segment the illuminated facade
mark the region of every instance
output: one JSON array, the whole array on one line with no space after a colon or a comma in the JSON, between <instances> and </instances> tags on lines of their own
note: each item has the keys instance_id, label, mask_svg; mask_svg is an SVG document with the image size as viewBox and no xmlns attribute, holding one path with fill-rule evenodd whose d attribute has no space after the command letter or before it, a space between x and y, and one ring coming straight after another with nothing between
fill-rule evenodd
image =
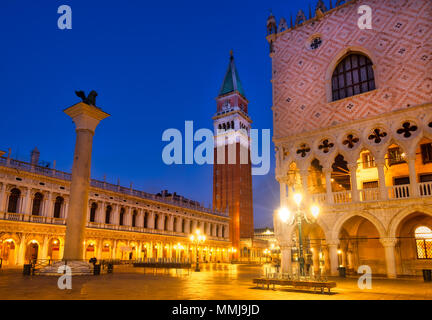
<instances>
[{"instance_id":1,"label":"illuminated facade","mask_svg":"<svg viewBox=\"0 0 432 320\"><path fill-rule=\"evenodd\" d=\"M429 40L432 35L432 2L425 0L412 1L348 1L329 9L319 0L314 14L307 19L302 11L298 13L295 23L290 25L282 18L277 25L274 15L268 18L268 33L272 62L274 134L273 140L276 146L276 178L280 184L281 206L293 208L292 196L294 192L303 192L306 205L320 204L321 212L316 223L304 226L303 232L306 254L311 256L314 272L336 275L339 267L345 267L349 273L355 273L360 265L370 265L373 275L385 275L391 278L408 275L420 275L422 269L432 268L432 234L426 230L432 229L432 72ZM283 224L275 213L274 225L282 254L282 272L296 272L292 262L292 249L297 246L297 227ZM372 8L373 29L359 29L357 22L360 16L357 11L362 4Z\"/></svg>"},{"instance_id":2,"label":"illuminated facade","mask_svg":"<svg viewBox=\"0 0 432 320\"><path fill-rule=\"evenodd\" d=\"M82 259L120 259L124 260L152 258L156 260L163 259L171 259L195 261L195 247L189 242L189 235L196 229L200 229L206 236L206 242L199 246L200 261L222 262L228 261L231 244L229 240L229 219L228 214L218 212L202 207L199 203L165 191L156 195L95 180L91 180L86 228L85 232L86 238ZM32 153L32 161L28 163L5 157L0 157L0 257L4 266L13 266L20 265L33 259L62 259L63 255L66 218L69 204L70 174L49 168L38 166L38 153L36 149Z\"/></svg>"}]
</instances>

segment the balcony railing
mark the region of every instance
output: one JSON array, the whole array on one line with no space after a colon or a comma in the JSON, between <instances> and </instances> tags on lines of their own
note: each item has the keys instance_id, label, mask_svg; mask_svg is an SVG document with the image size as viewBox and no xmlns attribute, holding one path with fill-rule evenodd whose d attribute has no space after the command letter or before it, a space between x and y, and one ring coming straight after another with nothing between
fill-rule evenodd
<instances>
[{"instance_id":1,"label":"balcony railing","mask_svg":"<svg viewBox=\"0 0 432 320\"><path fill-rule=\"evenodd\" d=\"M161 203L180 207L199 211L228 218L228 213L215 211L210 208L206 208L200 205L195 201L192 205L190 202L183 199L176 200L172 198L166 198L157 196L157 195L134 189L112 184L102 181L91 179L90 184L93 187L137 197L144 199L156 201ZM57 178L62 180L71 181L71 174L66 172L59 171L51 168L43 167L14 159L4 157L0 157L0 166L3 166L13 168L20 170L39 174L50 177Z\"/></svg>"},{"instance_id":2,"label":"balcony railing","mask_svg":"<svg viewBox=\"0 0 432 320\"><path fill-rule=\"evenodd\" d=\"M41 216L32 215L19 213L14 213L0 212L0 220L8 220L12 221L29 222L47 224L65 225L66 224L66 220L62 218L58 218Z\"/></svg>"},{"instance_id":3,"label":"balcony railing","mask_svg":"<svg viewBox=\"0 0 432 320\"><path fill-rule=\"evenodd\" d=\"M87 222L86 226L90 228L94 228L103 229L123 231L135 232L160 235L167 236L188 237L188 234L173 231L169 231L139 227L135 227L126 225L118 225L101 223L91 222ZM62 218L58 218L25 214L19 213L14 213L0 212L0 220L5 220L21 222L26 222L43 224L66 225L66 219ZM212 236L207 236L208 240L228 241L228 238Z\"/></svg>"},{"instance_id":4,"label":"balcony railing","mask_svg":"<svg viewBox=\"0 0 432 320\"><path fill-rule=\"evenodd\" d=\"M388 200L405 199L412 198L413 194L411 191L411 185L407 184L401 185L391 186L387 187L388 196ZM359 197L359 201L362 202L381 201L380 188L366 188L358 190ZM353 202L352 193L351 189L344 191L332 192L333 202L335 204L340 204ZM424 182L418 184L419 191L418 195L421 197L432 197L432 182ZM321 193L317 194L311 194L312 202L323 203L327 203L327 194Z\"/></svg>"}]
</instances>

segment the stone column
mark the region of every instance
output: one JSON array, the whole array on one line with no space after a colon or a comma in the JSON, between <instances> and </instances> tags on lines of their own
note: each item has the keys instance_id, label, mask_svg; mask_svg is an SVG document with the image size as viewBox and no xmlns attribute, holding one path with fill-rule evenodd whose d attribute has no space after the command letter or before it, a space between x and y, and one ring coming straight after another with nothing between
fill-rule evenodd
<instances>
[{"instance_id":1,"label":"stone column","mask_svg":"<svg viewBox=\"0 0 432 320\"><path fill-rule=\"evenodd\" d=\"M150 229L155 229L155 216L154 212L148 212L147 223L147 228Z\"/></svg>"},{"instance_id":2,"label":"stone column","mask_svg":"<svg viewBox=\"0 0 432 320\"><path fill-rule=\"evenodd\" d=\"M25 234L22 234L19 245L19 250L17 256L17 264L19 265L23 265L24 263L25 258L26 242L27 238Z\"/></svg>"},{"instance_id":3,"label":"stone column","mask_svg":"<svg viewBox=\"0 0 432 320\"><path fill-rule=\"evenodd\" d=\"M280 244L281 256L281 273L286 273L290 275L292 274L292 255L291 257L292 251L291 253L292 248L292 244L290 243L282 243Z\"/></svg>"},{"instance_id":4,"label":"stone column","mask_svg":"<svg viewBox=\"0 0 432 320\"><path fill-rule=\"evenodd\" d=\"M6 211L7 210L6 205L6 183L3 183L1 188L0 195L0 212Z\"/></svg>"},{"instance_id":5,"label":"stone column","mask_svg":"<svg viewBox=\"0 0 432 320\"><path fill-rule=\"evenodd\" d=\"M333 196L331 178L332 169L331 167L329 168L323 168L323 172L325 176L326 186L326 197L327 203L332 204L334 203L334 199Z\"/></svg>"},{"instance_id":6,"label":"stone column","mask_svg":"<svg viewBox=\"0 0 432 320\"><path fill-rule=\"evenodd\" d=\"M397 239L393 238L381 238L380 241L383 246L385 250L386 265L387 271L387 277L390 278L396 278L397 276L396 268L395 251L395 246L397 242Z\"/></svg>"},{"instance_id":7,"label":"stone column","mask_svg":"<svg viewBox=\"0 0 432 320\"><path fill-rule=\"evenodd\" d=\"M27 189L24 201L22 202L21 209L19 213L29 214L33 213L31 211L31 188L27 188Z\"/></svg>"},{"instance_id":8,"label":"stone column","mask_svg":"<svg viewBox=\"0 0 432 320\"><path fill-rule=\"evenodd\" d=\"M96 246L97 244L96 258L99 260L101 260L102 255L103 239L100 239L98 240Z\"/></svg>"},{"instance_id":9,"label":"stone column","mask_svg":"<svg viewBox=\"0 0 432 320\"><path fill-rule=\"evenodd\" d=\"M351 189L352 195L351 195L353 203L354 202L358 202L359 200L359 195L357 181L357 166L358 168L357 162L353 163L349 163L348 166L349 171L350 169L351 181Z\"/></svg>"},{"instance_id":10,"label":"stone column","mask_svg":"<svg viewBox=\"0 0 432 320\"><path fill-rule=\"evenodd\" d=\"M410 194L411 197L418 197L419 195L419 188L417 180L417 176L415 166L415 159L416 155L415 154L412 156L410 155L407 160L409 168L410 190L411 193Z\"/></svg>"},{"instance_id":11,"label":"stone column","mask_svg":"<svg viewBox=\"0 0 432 320\"><path fill-rule=\"evenodd\" d=\"M330 261L330 274L333 276L339 275L338 274L339 261L338 254L338 248L339 240L333 240L327 242L328 249Z\"/></svg>"},{"instance_id":12,"label":"stone column","mask_svg":"<svg viewBox=\"0 0 432 320\"><path fill-rule=\"evenodd\" d=\"M47 259L48 254L49 238L48 236L44 236L43 239L42 247L39 254L38 259Z\"/></svg>"},{"instance_id":13,"label":"stone column","mask_svg":"<svg viewBox=\"0 0 432 320\"><path fill-rule=\"evenodd\" d=\"M317 246L313 247L312 248L312 257L314 273L316 275L320 274L320 269L319 252L319 247Z\"/></svg>"},{"instance_id":14,"label":"stone column","mask_svg":"<svg viewBox=\"0 0 432 320\"><path fill-rule=\"evenodd\" d=\"M44 207L44 213L43 211L42 215L48 217L53 217L54 215L53 208L54 210L54 205L53 201L54 201L52 197L52 192L49 192L48 197L47 201L46 199L46 204Z\"/></svg>"},{"instance_id":15,"label":"stone column","mask_svg":"<svg viewBox=\"0 0 432 320\"><path fill-rule=\"evenodd\" d=\"M380 197L381 200L387 200L388 198L388 194L385 182L385 172L384 174L385 159L376 159L376 163L378 172L379 183Z\"/></svg>"},{"instance_id":16,"label":"stone column","mask_svg":"<svg viewBox=\"0 0 432 320\"><path fill-rule=\"evenodd\" d=\"M65 244L64 260L80 260L82 255L85 237L84 238L90 180L91 158L93 138L94 132L99 122L110 115L100 109L81 102L63 111L72 118L76 128L76 141L70 190L70 203L67 221Z\"/></svg>"},{"instance_id":17,"label":"stone column","mask_svg":"<svg viewBox=\"0 0 432 320\"><path fill-rule=\"evenodd\" d=\"M300 172L302 183L303 194L303 198L307 198L308 194L308 177L309 173L307 169L301 169Z\"/></svg>"},{"instance_id":18,"label":"stone column","mask_svg":"<svg viewBox=\"0 0 432 320\"><path fill-rule=\"evenodd\" d=\"M287 195L286 188L286 183L281 181L280 182L280 206L283 207L287 205L286 200Z\"/></svg>"}]
</instances>

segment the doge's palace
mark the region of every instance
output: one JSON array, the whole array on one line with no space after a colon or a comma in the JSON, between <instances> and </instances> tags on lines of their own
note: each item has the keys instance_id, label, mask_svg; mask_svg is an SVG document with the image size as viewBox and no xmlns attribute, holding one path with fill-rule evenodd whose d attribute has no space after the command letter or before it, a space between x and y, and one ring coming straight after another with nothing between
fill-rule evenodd
<instances>
[{"instance_id":1,"label":"doge's palace","mask_svg":"<svg viewBox=\"0 0 432 320\"><path fill-rule=\"evenodd\" d=\"M369 266L373 274L391 277L420 275L422 269L430 269L432 264L432 63L430 40L432 36L432 2L427 0L407 1L336 1L335 7L327 8L321 0L307 17L301 9L295 18L288 20L270 15L267 25L272 71L274 135L276 158L276 178L280 184L280 207L293 208L293 193L302 193L305 205L318 204L321 210L316 223L304 224L303 239L306 255L313 273L336 275L341 266L354 275L361 265ZM296 273L298 234L296 226L283 223L275 213L274 219L275 231L282 253L282 273ZM361 29L358 25L360 5L371 7L372 29Z\"/></svg>"}]
</instances>

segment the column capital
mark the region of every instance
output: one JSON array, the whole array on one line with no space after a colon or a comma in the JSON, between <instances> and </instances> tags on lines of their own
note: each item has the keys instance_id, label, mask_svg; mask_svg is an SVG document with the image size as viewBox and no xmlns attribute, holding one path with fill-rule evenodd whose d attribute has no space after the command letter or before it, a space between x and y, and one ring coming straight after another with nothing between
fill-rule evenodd
<instances>
[{"instance_id":1,"label":"column capital","mask_svg":"<svg viewBox=\"0 0 432 320\"><path fill-rule=\"evenodd\" d=\"M326 242L327 246L331 247L332 246L338 246L340 242L339 239L330 239L332 240L327 240Z\"/></svg>"},{"instance_id":2,"label":"column capital","mask_svg":"<svg viewBox=\"0 0 432 320\"><path fill-rule=\"evenodd\" d=\"M75 124L77 130L88 130L94 132L96 128L100 121L110 116L109 114L102 111L102 109L92 106L86 104L82 102L80 102L64 110L65 113L70 116Z\"/></svg>"},{"instance_id":3,"label":"column capital","mask_svg":"<svg viewBox=\"0 0 432 320\"><path fill-rule=\"evenodd\" d=\"M397 238L380 238L380 240L381 244L385 247L393 247L397 244L398 240Z\"/></svg>"},{"instance_id":4,"label":"column capital","mask_svg":"<svg viewBox=\"0 0 432 320\"><path fill-rule=\"evenodd\" d=\"M355 170L357 170L358 166L358 165L357 161L353 162L349 162L347 165L347 166L350 171Z\"/></svg>"}]
</instances>

